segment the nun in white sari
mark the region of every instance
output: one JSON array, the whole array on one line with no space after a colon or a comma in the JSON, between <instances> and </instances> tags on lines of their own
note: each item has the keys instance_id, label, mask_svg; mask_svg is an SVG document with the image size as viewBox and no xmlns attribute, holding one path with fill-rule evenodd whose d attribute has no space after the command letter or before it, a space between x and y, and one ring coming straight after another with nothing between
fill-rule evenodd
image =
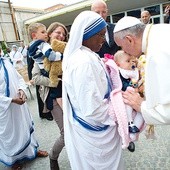
<instances>
[{"instance_id":1,"label":"nun in white sari","mask_svg":"<svg viewBox=\"0 0 170 170\"><path fill-rule=\"evenodd\" d=\"M111 91L108 77L102 61L101 61L99 56L95 52L99 51L105 41L106 23L97 13L90 11L84 11L77 16L72 25L70 33L70 37L64 53L63 66L63 105L64 121L65 143L72 170L124 170L124 164L122 158L122 142L118 133L117 124L108 116L109 102L109 92Z\"/></svg>"},{"instance_id":2,"label":"nun in white sari","mask_svg":"<svg viewBox=\"0 0 170 170\"><path fill-rule=\"evenodd\" d=\"M23 92L26 88L25 83L23 79L9 61L10 60L0 57L0 162L1 162L8 166L12 166L19 161L26 159L33 159L36 157L38 144L34 137L34 130L32 118L29 111L24 99L24 94Z\"/></svg>"}]
</instances>

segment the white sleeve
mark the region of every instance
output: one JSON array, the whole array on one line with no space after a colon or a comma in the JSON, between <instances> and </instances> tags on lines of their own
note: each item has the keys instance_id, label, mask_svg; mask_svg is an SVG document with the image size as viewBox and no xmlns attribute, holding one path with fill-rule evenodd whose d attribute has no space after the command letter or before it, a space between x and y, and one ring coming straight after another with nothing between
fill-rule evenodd
<instances>
[{"instance_id":1,"label":"white sleeve","mask_svg":"<svg viewBox=\"0 0 170 170\"><path fill-rule=\"evenodd\" d=\"M47 57L49 61L60 61L61 59L62 54L59 52L57 52L53 51L51 45L47 43L43 43L42 46L42 53Z\"/></svg>"},{"instance_id":2,"label":"white sleeve","mask_svg":"<svg viewBox=\"0 0 170 170\"><path fill-rule=\"evenodd\" d=\"M27 86L22 76L16 71L17 72L18 82L19 85L18 90L20 89L24 91L26 95L27 93Z\"/></svg>"},{"instance_id":3,"label":"white sleeve","mask_svg":"<svg viewBox=\"0 0 170 170\"><path fill-rule=\"evenodd\" d=\"M142 104L141 108L142 114L146 123L149 124L170 124L170 102L169 104L159 105L154 108L152 108L148 109L146 105L146 101L142 102Z\"/></svg>"},{"instance_id":4,"label":"white sleeve","mask_svg":"<svg viewBox=\"0 0 170 170\"><path fill-rule=\"evenodd\" d=\"M5 84L4 80L2 75L0 78L0 116L3 112L4 114L10 105L12 100L12 98L8 97L5 96L5 92L6 82Z\"/></svg>"}]
</instances>

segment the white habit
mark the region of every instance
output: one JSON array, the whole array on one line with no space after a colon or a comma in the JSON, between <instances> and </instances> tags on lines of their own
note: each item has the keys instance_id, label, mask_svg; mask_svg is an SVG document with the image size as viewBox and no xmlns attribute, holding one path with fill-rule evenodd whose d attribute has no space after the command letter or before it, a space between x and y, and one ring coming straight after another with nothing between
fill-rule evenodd
<instances>
[{"instance_id":1,"label":"white habit","mask_svg":"<svg viewBox=\"0 0 170 170\"><path fill-rule=\"evenodd\" d=\"M19 161L25 159L33 159L37 156L36 155L38 144L34 137L34 132L33 121L30 112L29 112L27 104L20 105L13 103L11 103L12 99L13 98L17 97L18 90L20 89L25 90L26 88L23 78L22 78L13 66L8 60L9 59L5 59L3 60L6 70L7 68L9 79L9 88L10 94L8 98L6 94L7 84L7 76L6 76L4 67L2 63L2 61L0 61L0 161L8 166L14 165L13 164L17 161Z\"/></svg>"},{"instance_id":2,"label":"white habit","mask_svg":"<svg viewBox=\"0 0 170 170\"><path fill-rule=\"evenodd\" d=\"M105 22L97 13L90 11L84 11L77 16L72 26L70 33L70 37L64 52L63 65L63 107L65 144L72 170L123 170L124 166L122 158L122 142L118 132L118 126L108 114L109 106L109 102L104 99L108 91L108 80L106 76L106 71L103 65L104 65L97 54L88 48L82 45L83 40L87 39L106 27ZM101 131L88 130L87 124L94 129L109 126L108 128ZM73 115L73 110L81 120L81 124ZM82 122L85 122L86 127L82 126Z\"/></svg>"},{"instance_id":3,"label":"white habit","mask_svg":"<svg viewBox=\"0 0 170 170\"><path fill-rule=\"evenodd\" d=\"M104 102L103 98L107 92L108 85L107 84L106 74L97 57L96 54L85 47L83 47L75 53L71 58L72 58L67 69L64 73L63 81L64 85L63 97L64 109L65 142L69 158L71 159L71 165L73 170L78 170L82 169L93 170L93 169L98 170L118 170L118 169L122 170L121 163L121 145L122 145L120 137L117 130L117 126L113 120L109 116L107 112L109 105ZM102 126L107 125L111 125L108 129L100 132L96 132L88 130L83 127L73 118L72 111L70 105L68 101L67 93L74 108L77 115L89 123L95 125Z\"/></svg>"}]
</instances>

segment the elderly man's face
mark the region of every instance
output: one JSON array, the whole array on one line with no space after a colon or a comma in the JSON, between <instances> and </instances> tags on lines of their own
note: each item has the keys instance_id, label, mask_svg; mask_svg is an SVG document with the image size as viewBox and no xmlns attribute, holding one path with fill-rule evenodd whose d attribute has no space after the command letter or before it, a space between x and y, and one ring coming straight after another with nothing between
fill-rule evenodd
<instances>
[{"instance_id":1,"label":"elderly man's face","mask_svg":"<svg viewBox=\"0 0 170 170\"><path fill-rule=\"evenodd\" d=\"M141 13L141 20L144 24L148 24L150 21L150 16L149 12L146 11L145 13L145 11Z\"/></svg>"},{"instance_id":2,"label":"elderly man's face","mask_svg":"<svg viewBox=\"0 0 170 170\"><path fill-rule=\"evenodd\" d=\"M135 37L129 35L127 36L126 36L122 39L121 39L117 37L115 39L116 44L121 47L123 51L131 56L134 56L138 58L142 53L142 46L140 40L139 40Z\"/></svg>"},{"instance_id":3,"label":"elderly man's face","mask_svg":"<svg viewBox=\"0 0 170 170\"><path fill-rule=\"evenodd\" d=\"M106 20L108 13L107 5L105 3L98 1L99 2L96 1L93 5L92 3L92 7L91 10L97 13L105 20Z\"/></svg>"}]
</instances>

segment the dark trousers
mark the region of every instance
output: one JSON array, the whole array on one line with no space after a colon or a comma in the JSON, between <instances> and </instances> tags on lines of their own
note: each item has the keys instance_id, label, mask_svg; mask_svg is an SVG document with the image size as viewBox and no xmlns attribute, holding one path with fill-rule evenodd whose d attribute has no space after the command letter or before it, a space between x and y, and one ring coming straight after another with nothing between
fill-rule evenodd
<instances>
[{"instance_id":1,"label":"dark trousers","mask_svg":"<svg viewBox=\"0 0 170 170\"><path fill-rule=\"evenodd\" d=\"M42 100L41 99L39 92L39 87L40 86L36 85L36 91L38 106L39 116L42 117L43 117L43 112L44 104Z\"/></svg>"}]
</instances>

